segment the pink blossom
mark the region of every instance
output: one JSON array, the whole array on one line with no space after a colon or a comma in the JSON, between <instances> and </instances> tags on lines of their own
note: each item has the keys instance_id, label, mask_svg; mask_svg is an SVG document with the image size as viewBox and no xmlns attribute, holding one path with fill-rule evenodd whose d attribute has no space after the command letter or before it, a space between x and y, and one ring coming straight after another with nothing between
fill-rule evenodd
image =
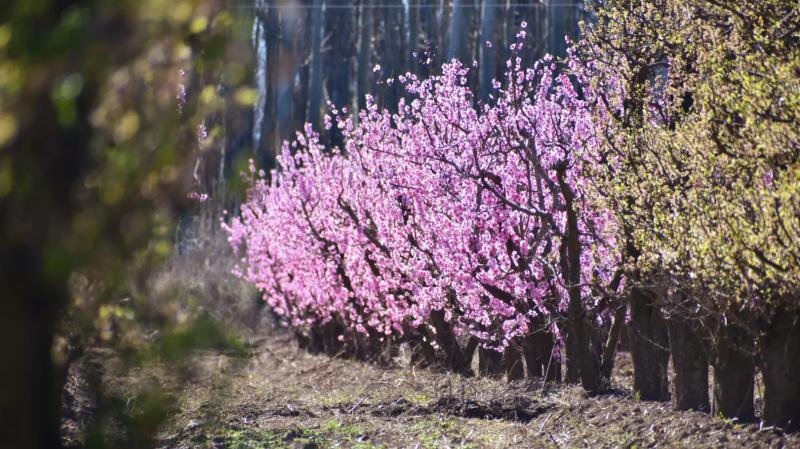
<instances>
[{"instance_id":1,"label":"pink blossom","mask_svg":"<svg viewBox=\"0 0 800 449\"><path fill-rule=\"evenodd\" d=\"M194 192L190 192L187 196L188 198L199 202L205 202L209 199L208 194L195 192L193 191Z\"/></svg>"},{"instance_id":2,"label":"pink blossom","mask_svg":"<svg viewBox=\"0 0 800 449\"><path fill-rule=\"evenodd\" d=\"M248 195L239 215L224 224L230 242L244 258L236 273L259 288L269 306L291 326L308 329L334 320L345 328L345 337L360 334L401 335L429 322L431 311L441 310L457 332L473 335L487 348L501 349L533 327L532 319L564 312L570 293L578 292L588 311L592 310L620 263L616 249L616 223L609 211L593 206L585 194L584 164L595 143L595 122L568 76L560 75L551 59L544 59L531 68L523 68L516 55L503 80L493 83L498 92L496 102L477 111L472 104L473 93L465 82L470 69L455 61L443 66L440 74L423 80L407 76L403 85L410 99L401 101L396 114L378 108L370 97L356 124L351 116L337 119L344 138L343 148L326 151L309 125L292 143L286 142L278 158L279 171L256 176L252 166ZM580 286L571 282L560 249L571 235L567 215L576 217Z\"/></svg>"}]
</instances>

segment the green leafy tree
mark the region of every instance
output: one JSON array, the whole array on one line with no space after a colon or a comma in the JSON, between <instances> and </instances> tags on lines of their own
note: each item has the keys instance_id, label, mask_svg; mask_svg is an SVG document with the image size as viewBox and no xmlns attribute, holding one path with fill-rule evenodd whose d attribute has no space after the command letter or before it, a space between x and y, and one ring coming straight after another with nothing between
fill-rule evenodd
<instances>
[{"instance_id":1,"label":"green leafy tree","mask_svg":"<svg viewBox=\"0 0 800 449\"><path fill-rule=\"evenodd\" d=\"M201 118L221 107L221 101L213 89L186 99L183 89L192 87L192 75L203 68L210 70L223 50L233 19L216 0L25 1L5 1L0 8L0 283L3 287L0 302L0 419L0 439L7 447L26 448L60 447L59 426L64 367L54 338L61 333L61 318L80 304L71 287L77 277L86 277L99 286L96 303L104 305L142 281L147 270L170 251L170 224L187 201L192 150L196 147L195 129ZM94 315L82 318L92 323Z\"/></svg>"},{"instance_id":2,"label":"green leafy tree","mask_svg":"<svg viewBox=\"0 0 800 449\"><path fill-rule=\"evenodd\" d=\"M618 95L597 100L608 121L603 151L597 155L595 177L598 196L614 209L623 225L632 269L644 284L662 286L657 305L680 321L697 319L705 325L714 343L713 360L715 368L714 413L745 418L752 415L754 353L761 360L766 388L763 419L769 424L796 426L800 419L800 388L795 380L800 369L795 355L800 349L798 259L800 251L800 21L797 3L778 0L751 2L703 0L663 2L606 1L597 10L597 23L580 52L597 73L595 84L615 87Z\"/></svg>"}]
</instances>

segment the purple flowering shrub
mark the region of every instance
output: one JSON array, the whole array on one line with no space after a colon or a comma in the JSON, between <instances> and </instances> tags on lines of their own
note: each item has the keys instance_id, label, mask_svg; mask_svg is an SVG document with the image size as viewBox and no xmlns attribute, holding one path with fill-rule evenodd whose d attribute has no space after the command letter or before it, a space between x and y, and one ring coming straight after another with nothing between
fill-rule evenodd
<instances>
[{"instance_id":1,"label":"purple flowering shrub","mask_svg":"<svg viewBox=\"0 0 800 449\"><path fill-rule=\"evenodd\" d=\"M226 224L230 242L243 258L236 274L257 286L271 309L299 332L312 332L333 322L339 342L365 337L374 343L420 333L437 339L431 314L438 313L456 335L470 336L484 347L500 351L542 327L561 341L571 306L579 308L582 318L600 324L608 313L607 288L620 282L615 222L608 211L592 207L585 194L584 161L595 143L593 120L573 79L558 70L557 64L548 57L525 69L517 56L508 62L505 80L496 83L492 103L475 107L473 91L465 85L468 69L456 61L445 65L440 75L421 80L411 73L397 78L409 95L399 103L397 114L379 109L371 99L357 117L334 111L335 119L326 118L326 127L338 126L344 137L344 147L326 150L310 126L284 145L276 169L267 176L251 167L251 185L240 215Z\"/></svg>"}]
</instances>

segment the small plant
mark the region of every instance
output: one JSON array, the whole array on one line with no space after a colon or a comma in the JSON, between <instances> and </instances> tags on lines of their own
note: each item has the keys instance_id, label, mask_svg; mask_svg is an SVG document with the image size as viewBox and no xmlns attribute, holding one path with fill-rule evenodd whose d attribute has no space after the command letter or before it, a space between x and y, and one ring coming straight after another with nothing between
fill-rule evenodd
<instances>
[{"instance_id":1,"label":"small plant","mask_svg":"<svg viewBox=\"0 0 800 449\"><path fill-rule=\"evenodd\" d=\"M413 393L405 396L406 400L415 405L427 405L431 400L430 396L424 393Z\"/></svg>"},{"instance_id":2,"label":"small plant","mask_svg":"<svg viewBox=\"0 0 800 449\"><path fill-rule=\"evenodd\" d=\"M629 449L634 449L639 447L633 443L634 439L634 435L630 432L625 432L624 434L620 435L618 443L618 447Z\"/></svg>"}]
</instances>

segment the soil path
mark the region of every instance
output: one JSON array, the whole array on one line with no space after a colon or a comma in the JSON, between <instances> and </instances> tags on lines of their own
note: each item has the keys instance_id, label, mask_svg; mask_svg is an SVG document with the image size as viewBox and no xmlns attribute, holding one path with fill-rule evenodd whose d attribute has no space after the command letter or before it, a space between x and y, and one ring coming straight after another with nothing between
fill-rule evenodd
<instances>
[{"instance_id":1,"label":"soil path","mask_svg":"<svg viewBox=\"0 0 800 449\"><path fill-rule=\"evenodd\" d=\"M800 448L800 435L786 436L773 431L760 431L756 425L741 425L712 418L702 413L671 411L668 403L635 401L629 390L631 371L625 354L621 355L613 382L615 394L588 398L577 387L543 386L537 382L508 383L488 378L467 378L411 368L385 369L358 362L311 355L298 349L287 335L274 331L254 344L251 356L242 358L219 352L198 352L175 376L175 366L156 365L130 370L115 365L114 357L107 352L93 352L94 367L103 371L103 388L123 404L145 389L170 392L176 412L162 426L155 443L162 448L363 448L635 448L653 447L718 448ZM77 447L84 438L80 424L92 409L81 396L87 363L70 375L65 426L67 436Z\"/></svg>"}]
</instances>

